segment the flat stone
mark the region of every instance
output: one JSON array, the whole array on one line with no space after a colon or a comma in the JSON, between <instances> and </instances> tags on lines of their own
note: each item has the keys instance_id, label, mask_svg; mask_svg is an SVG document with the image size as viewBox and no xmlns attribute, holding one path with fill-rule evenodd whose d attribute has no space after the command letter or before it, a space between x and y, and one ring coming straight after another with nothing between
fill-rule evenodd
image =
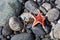
<instances>
[{"instance_id":1,"label":"flat stone","mask_svg":"<svg viewBox=\"0 0 60 40\"><path fill-rule=\"evenodd\" d=\"M17 35L16 35L11 38L11 40L18 40L16 39L21 40L34 40L34 39L33 35L26 33L22 33Z\"/></svg>"},{"instance_id":2,"label":"flat stone","mask_svg":"<svg viewBox=\"0 0 60 40\"><path fill-rule=\"evenodd\" d=\"M12 16L9 20L9 24L10 28L14 31L18 31L22 30L23 26L22 22L20 21L18 17L13 16L13 18Z\"/></svg>"},{"instance_id":3,"label":"flat stone","mask_svg":"<svg viewBox=\"0 0 60 40\"><path fill-rule=\"evenodd\" d=\"M51 4L47 3L43 3L42 5L47 11L51 9Z\"/></svg>"},{"instance_id":4,"label":"flat stone","mask_svg":"<svg viewBox=\"0 0 60 40\"><path fill-rule=\"evenodd\" d=\"M49 21L56 21L54 20L58 19L59 15L59 10L58 10L54 8L50 10L49 10L46 15L47 16Z\"/></svg>"},{"instance_id":5,"label":"flat stone","mask_svg":"<svg viewBox=\"0 0 60 40\"><path fill-rule=\"evenodd\" d=\"M38 12L38 8L37 10L38 7L36 3L32 1L27 1L25 4L25 8L29 10L31 12L35 14L39 13Z\"/></svg>"}]
</instances>

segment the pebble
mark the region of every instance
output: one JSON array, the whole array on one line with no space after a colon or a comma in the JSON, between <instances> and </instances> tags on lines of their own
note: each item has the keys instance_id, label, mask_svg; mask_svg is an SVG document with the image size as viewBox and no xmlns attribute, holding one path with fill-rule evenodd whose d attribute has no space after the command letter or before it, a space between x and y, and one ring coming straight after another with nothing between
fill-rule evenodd
<instances>
[{"instance_id":1,"label":"pebble","mask_svg":"<svg viewBox=\"0 0 60 40\"><path fill-rule=\"evenodd\" d=\"M46 34L40 25L37 25L39 26L34 26L36 27L32 28L33 33L36 35L41 36Z\"/></svg>"},{"instance_id":2,"label":"pebble","mask_svg":"<svg viewBox=\"0 0 60 40\"><path fill-rule=\"evenodd\" d=\"M42 5L47 11L51 9L51 4L47 3L43 3Z\"/></svg>"},{"instance_id":3,"label":"pebble","mask_svg":"<svg viewBox=\"0 0 60 40\"><path fill-rule=\"evenodd\" d=\"M54 33L54 37L58 39L60 39L60 23L59 23L55 25Z\"/></svg>"},{"instance_id":4,"label":"pebble","mask_svg":"<svg viewBox=\"0 0 60 40\"><path fill-rule=\"evenodd\" d=\"M48 13L47 12L41 5L39 8L43 13L44 14Z\"/></svg>"},{"instance_id":5,"label":"pebble","mask_svg":"<svg viewBox=\"0 0 60 40\"><path fill-rule=\"evenodd\" d=\"M16 39L21 40L34 40L34 38L32 34L26 33L22 33L17 35L16 35L11 38L11 40L18 40Z\"/></svg>"},{"instance_id":6,"label":"pebble","mask_svg":"<svg viewBox=\"0 0 60 40\"><path fill-rule=\"evenodd\" d=\"M23 25L22 22L16 17L14 16L9 19L9 24L10 28L14 31L21 31L23 29Z\"/></svg>"},{"instance_id":7,"label":"pebble","mask_svg":"<svg viewBox=\"0 0 60 40\"><path fill-rule=\"evenodd\" d=\"M19 17L23 18L21 19L25 21L29 21L29 18L31 18L30 13L30 12L26 13L21 14L21 16Z\"/></svg>"},{"instance_id":8,"label":"pebble","mask_svg":"<svg viewBox=\"0 0 60 40\"><path fill-rule=\"evenodd\" d=\"M59 15L59 10L58 10L54 8L50 10L49 10L46 15L49 21L54 21L58 19Z\"/></svg>"},{"instance_id":9,"label":"pebble","mask_svg":"<svg viewBox=\"0 0 60 40\"><path fill-rule=\"evenodd\" d=\"M38 7L37 4L32 1L27 1L25 4L25 8L29 10L31 12L35 14L39 13L38 12L38 8L37 10Z\"/></svg>"}]
</instances>

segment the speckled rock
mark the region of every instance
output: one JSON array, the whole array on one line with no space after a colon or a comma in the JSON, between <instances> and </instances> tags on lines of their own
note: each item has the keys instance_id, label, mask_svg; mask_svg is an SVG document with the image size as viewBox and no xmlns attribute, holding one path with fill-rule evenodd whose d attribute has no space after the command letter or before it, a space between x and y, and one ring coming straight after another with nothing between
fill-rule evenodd
<instances>
[{"instance_id":1,"label":"speckled rock","mask_svg":"<svg viewBox=\"0 0 60 40\"><path fill-rule=\"evenodd\" d=\"M27 1L25 4L25 8L29 10L31 12L35 14L39 13L38 12L38 8L37 10L38 7L37 4L32 1Z\"/></svg>"},{"instance_id":2,"label":"speckled rock","mask_svg":"<svg viewBox=\"0 0 60 40\"><path fill-rule=\"evenodd\" d=\"M50 10L49 10L47 14L45 15L47 16L49 21L56 21L54 20L58 19L59 15L59 10L58 10L54 8Z\"/></svg>"},{"instance_id":3,"label":"speckled rock","mask_svg":"<svg viewBox=\"0 0 60 40\"><path fill-rule=\"evenodd\" d=\"M17 35L16 35L11 38L11 40L34 40L33 35L26 33L22 33Z\"/></svg>"},{"instance_id":4,"label":"speckled rock","mask_svg":"<svg viewBox=\"0 0 60 40\"><path fill-rule=\"evenodd\" d=\"M22 30L23 26L23 24L21 22L17 17L14 16L10 18L9 23L10 28L14 31L18 31Z\"/></svg>"},{"instance_id":5,"label":"speckled rock","mask_svg":"<svg viewBox=\"0 0 60 40\"><path fill-rule=\"evenodd\" d=\"M0 0L0 26L3 26L7 20L12 16L16 15L17 12L17 15L18 15L18 12L20 12L20 11L18 11L18 7L20 8L20 6L18 6L18 4L20 5L20 3L16 2L16 0L13 0L13 1L12 0ZM14 3L15 2L15 6L13 6L15 9L12 8L9 3ZM16 9L16 12L14 10ZM20 10L20 9L19 10Z\"/></svg>"},{"instance_id":6,"label":"speckled rock","mask_svg":"<svg viewBox=\"0 0 60 40\"><path fill-rule=\"evenodd\" d=\"M54 37L58 39L60 39L60 23L59 23L55 25L54 32Z\"/></svg>"},{"instance_id":7,"label":"speckled rock","mask_svg":"<svg viewBox=\"0 0 60 40\"><path fill-rule=\"evenodd\" d=\"M47 3L43 3L42 5L47 11L51 9L51 4Z\"/></svg>"}]
</instances>

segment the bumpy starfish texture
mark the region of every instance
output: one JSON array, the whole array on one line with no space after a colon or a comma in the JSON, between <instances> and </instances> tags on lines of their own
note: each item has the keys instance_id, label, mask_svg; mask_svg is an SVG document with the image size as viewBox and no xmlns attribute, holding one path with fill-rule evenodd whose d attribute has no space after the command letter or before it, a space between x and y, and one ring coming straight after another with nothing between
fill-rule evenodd
<instances>
[{"instance_id":1,"label":"bumpy starfish texture","mask_svg":"<svg viewBox=\"0 0 60 40\"><path fill-rule=\"evenodd\" d=\"M45 19L41 12L38 10L38 15L36 16L35 17L32 13L31 15L33 19L34 17L34 21L32 27L32 28L39 23L41 24L44 29L44 23Z\"/></svg>"}]
</instances>

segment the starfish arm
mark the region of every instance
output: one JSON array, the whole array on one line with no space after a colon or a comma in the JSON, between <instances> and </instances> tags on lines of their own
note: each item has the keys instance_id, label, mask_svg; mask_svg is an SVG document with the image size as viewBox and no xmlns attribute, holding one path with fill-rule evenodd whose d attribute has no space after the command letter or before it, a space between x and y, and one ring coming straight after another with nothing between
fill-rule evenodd
<instances>
[{"instance_id":1,"label":"starfish arm","mask_svg":"<svg viewBox=\"0 0 60 40\"><path fill-rule=\"evenodd\" d=\"M35 16L31 13L30 15L31 15L33 19L34 17L34 20L36 20Z\"/></svg>"},{"instance_id":2,"label":"starfish arm","mask_svg":"<svg viewBox=\"0 0 60 40\"><path fill-rule=\"evenodd\" d=\"M33 28L36 24L40 23L38 21L34 21L32 27Z\"/></svg>"}]
</instances>

